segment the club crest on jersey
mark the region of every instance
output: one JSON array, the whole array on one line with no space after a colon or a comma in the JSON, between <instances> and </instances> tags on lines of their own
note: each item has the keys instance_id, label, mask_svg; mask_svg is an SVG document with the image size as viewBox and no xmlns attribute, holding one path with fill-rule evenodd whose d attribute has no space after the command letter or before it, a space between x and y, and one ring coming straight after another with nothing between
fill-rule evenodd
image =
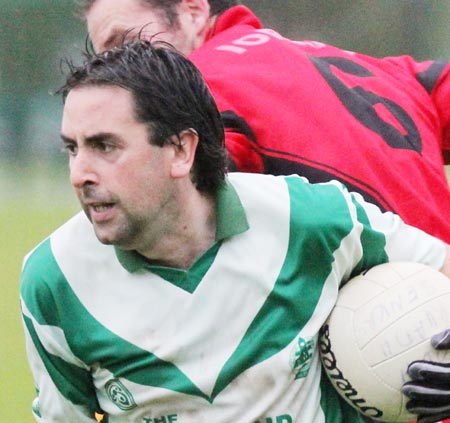
<instances>
[{"instance_id":1,"label":"club crest on jersey","mask_svg":"<svg viewBox=\"0 0 450 423\"><path fill-rule=\"evenodd\" d=\"M108 397L116 406L122 410L127 411L134 409L137 406L131 393L123 384L119 379L112 379L105 384L105 389Z\"/></svg>"},{"instance_id":2,"label":"club crest on jersey","mask_svg":"<svg viewBox=\"0 0 450 423\"><path fill-rule=\"evenodd\" d=\"M295 372L295 379L305 378L310 370L314 347L314 341L311 339L307 339L299 337L296 347L291 358L291 365Z\"/></svg>"}]
</instances>

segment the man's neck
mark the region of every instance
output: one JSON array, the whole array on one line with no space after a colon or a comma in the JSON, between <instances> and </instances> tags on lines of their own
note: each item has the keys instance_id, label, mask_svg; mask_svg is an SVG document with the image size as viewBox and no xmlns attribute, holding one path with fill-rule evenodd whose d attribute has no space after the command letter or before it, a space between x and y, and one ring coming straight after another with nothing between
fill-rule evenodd
<instances>
[{"instance_id":1,"label":"man's neck","mask_svg":"<svg viewBox=\"0 0 450 423\"><path fill-rule=\"evenodd\" d=\"M208 20L207 24L205 25L204 29L201 34L200 33L196 44L194 47L191 51L190 53L191 53L199 48L207 41L212 37L214 33L214 29L217 18L217 16L211 16Z\"/></svg>"},{"instance_id":2,"label":"man's neck","mask_svg":"<svg viewBox=\"0 0 450 423\"><path fill-rule=\"evenodd\" d=\"M202 194L195 190L195 194L188 196L188 201L180 203L179 209L180 211L176 218L171 221L170 228L170 232L164 232L157 243L156 243L149 249L137 251L154 264L163 266L183 269L187 269L205 252L214 244L216 232L216 210L214 198Z\"/></svg>"}]
</instances>

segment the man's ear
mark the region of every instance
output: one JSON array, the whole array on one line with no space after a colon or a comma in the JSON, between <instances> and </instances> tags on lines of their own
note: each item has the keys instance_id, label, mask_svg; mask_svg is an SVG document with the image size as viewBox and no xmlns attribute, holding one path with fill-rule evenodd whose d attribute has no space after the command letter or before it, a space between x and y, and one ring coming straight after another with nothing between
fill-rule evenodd
<instances>
[{"instance_id":1,"label":"man's ear","mask_svg":"<svg viewBox=\"0 0 450 423\"><path fill-rule=\"evenodd\" d=\"M182 13L178 13L180 18L184 16L189 19L190 26L195 28L197 33L203 33L208 26L210 15L210 6L208 0L182 0L180 7Z\"/></svg>"},{"instance_id":2,"label":"man's ear","mask_svg":"<svg viewBox=\"0 0 450 423\"><path fill-rule=\"evenodd\" d=\"M173 146L174 150L174 154L171 166L171 176L174 178L182 178L190 175L192 169L199 140L197 132L193 129L189 129L182 131L179 135L179 140L176 140Z\"/></svg>"}]
</instances>

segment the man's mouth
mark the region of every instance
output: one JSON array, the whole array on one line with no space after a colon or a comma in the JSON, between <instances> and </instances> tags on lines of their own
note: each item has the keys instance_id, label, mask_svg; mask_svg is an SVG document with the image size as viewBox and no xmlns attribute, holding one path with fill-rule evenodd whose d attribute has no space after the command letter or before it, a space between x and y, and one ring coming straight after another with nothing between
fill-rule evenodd
<instances>
[{"instance_id":1,"label":"man's mouth","mask_svg":"<svg viewBox=\"0 0 450 423\"><path fill-rule=\"evenodd\" d=\"M112 203L95 203L90 205L95 212L99 213L104 212L112 208L115 205Z\"/></svg>"},{"instance_id":2,"label":"man's mouth","mask_svg":"<svg viewBox=\"0 0 450 423\"><path fill-rule=\"evenodd\" d=\"M99 202L95 202L91 203L88 203L87 206L89 210L90 219L95 222L99 224L103 222L105 223L109 221L114 218L115 212L114 213L115 207L115 203Z\"/></svg>"}]
</instances>

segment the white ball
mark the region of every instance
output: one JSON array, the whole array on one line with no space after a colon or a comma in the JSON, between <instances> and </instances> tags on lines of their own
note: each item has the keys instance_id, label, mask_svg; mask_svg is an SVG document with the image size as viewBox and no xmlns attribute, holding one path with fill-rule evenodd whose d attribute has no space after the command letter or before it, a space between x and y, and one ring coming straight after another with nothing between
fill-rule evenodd
<instances>
[{"instance_id":1,"label":"white ball","mask_svg":"<svg viewBox=\"0 0 450 423\"><path fill-rule=\"evenodd\" d=\"M402 384L409 379L406 373L408 364L416 360L428 360L444 362L450 362L450 352L434 350L430 344L430 337L450 327L450 280L441 273L425 265L415 263L393 262L377 266L349 281L340 291L337 302L321 332L320 347L323 366L334 387L347 402L368 417L387 422L406 422L416 420L417 416L407 412L405 405L408 400L401 392Z\"/></svg>"}]
</instances>

